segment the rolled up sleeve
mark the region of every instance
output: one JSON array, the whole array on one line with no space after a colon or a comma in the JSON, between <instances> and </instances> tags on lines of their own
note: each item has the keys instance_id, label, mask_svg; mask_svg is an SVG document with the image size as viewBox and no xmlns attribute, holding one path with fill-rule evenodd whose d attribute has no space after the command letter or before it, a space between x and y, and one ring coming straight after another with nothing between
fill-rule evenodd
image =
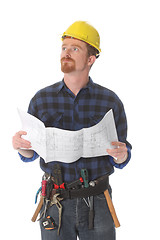
<instances>
[{"instance_id":1,"label":"rolled up sleeve","mask_svg":"<svg viewBox=\"0 0 160 240\"><path fill-rule=\"evenodd\" d=\"M32 158L28 158L23 156L18 152L18 153L20 157L23 162L31 162L35 160L40 156L34 151L34 154Z\"/></svg>"}]
</instances>

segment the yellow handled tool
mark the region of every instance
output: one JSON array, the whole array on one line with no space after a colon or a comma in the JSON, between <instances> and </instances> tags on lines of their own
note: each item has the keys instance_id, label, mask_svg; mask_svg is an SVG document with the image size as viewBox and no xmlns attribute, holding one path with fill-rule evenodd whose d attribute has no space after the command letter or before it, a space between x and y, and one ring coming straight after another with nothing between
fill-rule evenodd
<instances>
[{"instance_id":1,"label":"yellow handled tool","mask_svg":"<svg viewBox=\"0 0 160 240\"><path fill-rule=\"evenodd\" d=\"M33 216L31 220L33 222L35 222L40 211L43 205L43 198L45 198L41 195L40 201L37 207Z\"/></svg>"},{"instance_id":2,"label":"yellow handled tool","mask_svg":"<svg viewBox=\"0 0 160 240\"><path fill-rule=\"evenodd\" d=\"M115 209L112 202L111 197L110 197L108 189L104 191L104 193L108 206L114 222L116 228L120 227L120 224L116 214Z\"/></svg>"}]
</instances>

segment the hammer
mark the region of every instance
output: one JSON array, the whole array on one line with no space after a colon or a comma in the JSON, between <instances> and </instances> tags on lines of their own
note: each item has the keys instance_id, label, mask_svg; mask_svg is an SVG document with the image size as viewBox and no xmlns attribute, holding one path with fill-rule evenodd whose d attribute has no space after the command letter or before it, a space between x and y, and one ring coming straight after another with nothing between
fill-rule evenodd
<instances>
[{"instance_id":1,"label":"hammer","mask_svg":"<svg viewBox=\"0 0 160 240\"><path fill-rule=\"evenodd\" d=\"M110 197L108 189L104 191L104 193L108 206L112 217L116 228L120 227L120 224L116 214L115 209L113 205L112 201Z\"/></svg>"}]
</instances>

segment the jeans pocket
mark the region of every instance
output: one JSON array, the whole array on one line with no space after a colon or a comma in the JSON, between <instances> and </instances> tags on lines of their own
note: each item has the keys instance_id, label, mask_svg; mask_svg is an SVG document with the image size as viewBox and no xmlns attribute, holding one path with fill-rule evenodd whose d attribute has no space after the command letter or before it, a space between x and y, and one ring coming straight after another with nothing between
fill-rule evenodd
<instances>
[{"instance_id":1,"label":"jeans pocket","mask_svg":"<svg viewBox=\"0 0 160 240\"><path fill-rule=\"evenodd\" d=\"M102 200L106 199L104 193L102 193L94 197L98 197L97 198ZM109 184L108 190L111 198L112 198L112 189L110 185Z\"/></svg>"},{"instance_id":2,"label":"jeans pocket","mask_svg":"<svg viewBox=\"0 0 160 240\"><path fill-rule=\"evenodd\" d=\"M101 194L94 196L98 199L101 200L105 200L105 196L104 193L101 193Z\"/></svg>"}]
</instances>

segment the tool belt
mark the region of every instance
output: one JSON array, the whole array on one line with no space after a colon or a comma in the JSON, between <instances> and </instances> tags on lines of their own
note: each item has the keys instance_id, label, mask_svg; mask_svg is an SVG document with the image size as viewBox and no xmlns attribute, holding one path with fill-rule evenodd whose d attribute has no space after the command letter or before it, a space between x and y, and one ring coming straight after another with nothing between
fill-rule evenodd
<instances>
[{"instance_id":1,"label":"tool belt","mask_svg":"<svg viewBox=\"0 0 160 240\"><path fill-rule=\"evenodd\" d=\"M88 188L83 188L83 187L79 189L59 189L55 191L60 193L60 197L64 199L84 198L86 198L91 196L95 196L100 194L105 191L105 190L109 188L109 179L108 175L103 176L95 180L90 182L91 183Z\"/></svg>"},{"instance_id":2,"label":"tool belt","mask_svg":"<svg viewBox=\"0 0 160 240\"><path fill-rule=\"evenodd\" d=\"M115 224L115 227L119 227L120 225L116 215L114 207L110 198L108 188L109 190L109 176L105 175L95 180L88 182L88 171L85 169L81 169L81 177L77 180L73 182L69 183L64 183L62 180L62 176L60 167L58 163L54 172L54 177L46 173L44 175L42 181L42 187L40 188L41 194L41 198L36 210L32 218L33 223L36 220L37 216L41 209L43 204L45 206L43 214L42 225L46 230L51 230L55 229L55 225L52 218L46 214L48 207L51 207L55 203L59 211L59 221L58 234L59 234L61 223L62 206L59 202L66 199L83 198L84 200L89 197L90 201L89 208L90 206L89 215L89 229L93 229L94 211L93 196L100 195L98 194L104 193L112 216Z\"/></svg>"}]
</instances>

